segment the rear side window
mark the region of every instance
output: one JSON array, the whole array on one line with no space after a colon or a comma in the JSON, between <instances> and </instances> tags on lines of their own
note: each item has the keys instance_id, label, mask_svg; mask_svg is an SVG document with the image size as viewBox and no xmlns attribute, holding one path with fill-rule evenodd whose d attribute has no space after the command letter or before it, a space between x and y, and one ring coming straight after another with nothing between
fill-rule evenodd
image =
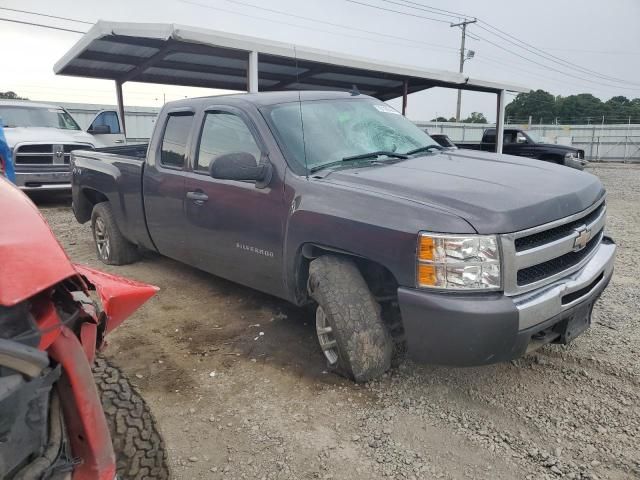
<instances>
[{"instance_id":1,"label":"rear side window","mask_svg":"<svg viewBox=\"0 0 640 480\"><path fill-rule=\"evenodd\" d=\"M186 114L177 114L169 115L163 137L160 162L163 166L180 169L184 168L185 160L186 146L190 134L193 121L193 112Z\"/></svg>"}]
</instances>

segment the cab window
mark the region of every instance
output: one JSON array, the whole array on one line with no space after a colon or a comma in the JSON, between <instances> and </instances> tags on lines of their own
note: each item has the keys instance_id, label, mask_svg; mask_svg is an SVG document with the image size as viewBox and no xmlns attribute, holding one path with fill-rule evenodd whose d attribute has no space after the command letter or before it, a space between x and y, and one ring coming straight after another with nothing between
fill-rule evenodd
<instances>
[{"instance_id":1,"label":"cab window","mask_svg":"<svg viewBox=\"0 0 640 480\"><path fill-rule=\"evenodd\" d=\"M121 132L119 123L117 113L113 111L106 111L100 113L94 120L88 130L91 131L95 129L95 127L101 126L105 126L109 127L109 134L120 134Z\"/></svg>"},{"instance_id":2,"label":"cab window","mask_svg":"<svg viewBox=\"0 0 640 480\"><path fill-rule=\"evenodd\" d=\"M196 170L204 172L208 172L211 164L219 157L227 154L245 152L251 154L259 164L261 151L252 133L246 123L238 116L228 112L217 111L215 112L207 112L204 121L197 157Z\"/></svg>"},{"instance_id":3,"label":"cab window","mask_svg":"<svg viewBox=\"0 0 640 480\"><path fill-rule=\"evenodd\" d=\"M193 113L169 114L164 133L161 150L160 162L163 166L176 169L183 169L185 162L186 146L191 131L193 120Z\"/></svg>"}]
</instances>

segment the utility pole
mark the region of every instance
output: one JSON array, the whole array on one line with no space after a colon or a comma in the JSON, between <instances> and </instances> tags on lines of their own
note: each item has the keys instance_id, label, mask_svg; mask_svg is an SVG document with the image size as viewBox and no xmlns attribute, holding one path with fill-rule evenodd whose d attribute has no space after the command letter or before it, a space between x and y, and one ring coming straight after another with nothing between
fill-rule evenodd
<instances>
[{"instance_id":1,"label":"utility pole","mask_svg":"<svg viewBox=\"0 0 640 480\"><path fill-rule=\"evenodd\" d=\"M462 22L449 25L452 27L462 27L462 32L460 54L460 59L459 72L463 73L464 68L465 56L465 48L466 32L466 28L468 24L476 23L477 19L472 20L465 20ZM457 95L456 120L458 122L460 121L461 103L461 91L459 88Z\"/></svg>"}]
</instances>

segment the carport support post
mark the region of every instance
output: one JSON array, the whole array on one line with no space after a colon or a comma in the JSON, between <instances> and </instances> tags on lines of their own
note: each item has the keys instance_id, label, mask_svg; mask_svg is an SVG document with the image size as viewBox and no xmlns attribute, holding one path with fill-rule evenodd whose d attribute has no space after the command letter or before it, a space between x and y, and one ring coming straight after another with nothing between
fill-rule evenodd
<instances>
[{"instance_id":1,"label":"carport support post","mask_svg":"<svg viewBox=\"0 0 640 480\"><path fill-rule=\"evenodd\" d=\"M256 51L249 52L248 71L248 93L258 93L258 52Z\"/></svg>"},{"instance_id":2,"label":"carport support post","mask_svg":"<svg viewBox=\"0 0 640 480\"><path fill-rule=\"evenodd\" d=\"M404 79L403 83L403 87L402 108L402 115L406 117L406 112L408 100L408 79Z\"/></svg>"},{"instance_id":3,"label":"carport support post","mask_svg":"<svg viewBox=\"0 0 640 480\"><path fill-rule=\"evenodd\" d=\"M122 130L122 132L126 139L126 133L125 116L123 98L122 82L118 80L115 81L116 87L117 102L118 114Z\"/></svg>"},{"instance_id":4,"label":"carport support post","mask_svg":"<svg viewBox=\"0 0 640 480\"><path fill-rule=\"evenodd\" d=\"M503 147L504 127L505 105L505 90L500 90L497 96L497 103L496 126L496 153L502 153Z\"/></svg>"}]
</instances>

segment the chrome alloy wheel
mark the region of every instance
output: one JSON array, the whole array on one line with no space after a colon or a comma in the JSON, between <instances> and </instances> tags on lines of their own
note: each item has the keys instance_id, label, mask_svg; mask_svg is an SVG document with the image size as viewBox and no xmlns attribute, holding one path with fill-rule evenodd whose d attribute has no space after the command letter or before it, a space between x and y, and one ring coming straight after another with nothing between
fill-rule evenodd
<instances>
[{"instance_id":1,"label":"chrome alloy wheel","mask_svg":"<svg viewBox=\"0 0 640 480\"><path fill-rule=\"evenodd\" d=\"M110 255L110 242L105 222L101 217L97 217L95 221L94 228L95 240L100 257L104 260L108 260Z\"/></svg>"},{"instance_id":2,"label":"chrome alloy wheel","mask_svg":"<svg viewBox=\"0 0 640 480\"><path fill-rule=\"evenodd\" d=\"M318 306L316 312L316 329L318 340L325 356L330 365L335 365L338 361L338 350L337 343L334 337L331 326L324 311L321 306Z\"/></svg>"}]
</instances>

